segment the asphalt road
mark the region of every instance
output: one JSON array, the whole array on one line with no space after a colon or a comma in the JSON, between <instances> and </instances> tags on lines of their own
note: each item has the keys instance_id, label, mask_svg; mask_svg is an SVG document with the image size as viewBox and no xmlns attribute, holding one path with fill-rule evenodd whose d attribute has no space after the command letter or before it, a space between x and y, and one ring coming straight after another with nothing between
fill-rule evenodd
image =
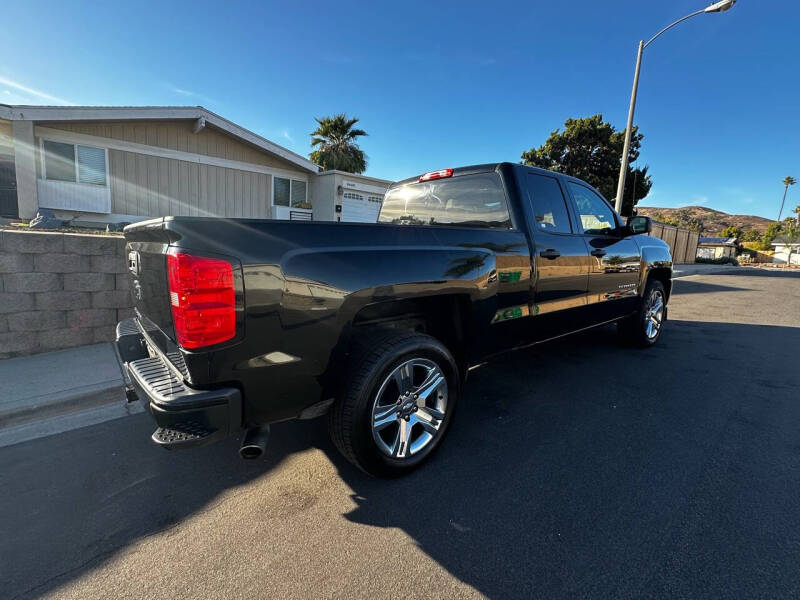
<instances>
[{"instance_id":1,"label":"asphalt road","mask_svg":"<svg viewBox=\"0 0 800 600\"><path fill-rule=\"evenodd\" d=\"M327 439L323 420L276 425L266 458L253 463L239 460L236 439L185 453L166 453L148 443L152 427L147 415L139 415L0 450L0 598L317 598L321 597L664 598L788 598L800 596L800 273L694 276L676 281L668 326L658 346L646 352L620 347L611 328L599 330L514 355L472 373L449 439L433 461L412 476L394 481L369 480L339 457Z\"/></svg>"}]
</instances>

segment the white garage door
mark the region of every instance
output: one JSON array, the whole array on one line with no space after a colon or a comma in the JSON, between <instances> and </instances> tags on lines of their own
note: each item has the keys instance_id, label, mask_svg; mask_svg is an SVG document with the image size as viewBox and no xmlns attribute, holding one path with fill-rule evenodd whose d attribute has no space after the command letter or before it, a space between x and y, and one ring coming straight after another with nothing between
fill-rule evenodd
<instances>
[{"instance_id":1,"label":"white garage door","mask_svg":"<svg viewBox=\"0 0 800 600\"><path fill-rule=\"evenodd\" d=\"M344 192L342 202L342 222L357 222L376 223L381 206L382 201L382 197L366 193L348 192Z\"/></svg>"}]
</instances>

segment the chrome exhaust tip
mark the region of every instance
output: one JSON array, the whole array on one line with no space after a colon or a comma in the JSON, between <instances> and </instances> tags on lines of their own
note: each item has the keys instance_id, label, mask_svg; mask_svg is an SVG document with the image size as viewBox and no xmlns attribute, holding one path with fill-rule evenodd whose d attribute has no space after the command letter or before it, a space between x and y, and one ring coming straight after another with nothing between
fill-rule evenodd
<instances>
[{"instance_id":1,"label":"chrome exhaust tip","mask_svg":"<svg viewBox=\"0 0 800 600\"><path fill-rule=\"evenodd\" d=\"M260 458L264 454L267 443L269 439L270 431L269 424L264 426L254 427L247 430L241 445L239 452L241 458L247 460L252 460Z\"/></svg>"}]
</instances>

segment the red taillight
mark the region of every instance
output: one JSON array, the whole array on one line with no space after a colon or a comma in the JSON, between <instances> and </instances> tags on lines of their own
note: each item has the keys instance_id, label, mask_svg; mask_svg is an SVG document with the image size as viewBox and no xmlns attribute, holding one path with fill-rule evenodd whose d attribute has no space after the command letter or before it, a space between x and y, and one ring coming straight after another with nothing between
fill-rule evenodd
<instances>
[{"instance_id":1,"label":"red taillight","mask_svg":"<svg viewBox=\"0 0 800 600\"><path fill-rule=\"evenodd\" d=\"M439 170L426 173L420 176L419 182L423 182L438 179L452 177L453 173L453 168L447 168Z\"/></svg>"},{"instance_id":2,"label":"red taillight","mask_svg":"<svg viewBox=\"0 0 800 600\"><path fill-rule=\"evenodd\" d=\"M167 263L170 298L177 343L188 350L216 344L226 341L234 337L236 333L236 321L235 314L236 302L232 265L227 261L213 258L201 257L179 252L170 252L167 256Z\"/></svg>"}]
</instances>

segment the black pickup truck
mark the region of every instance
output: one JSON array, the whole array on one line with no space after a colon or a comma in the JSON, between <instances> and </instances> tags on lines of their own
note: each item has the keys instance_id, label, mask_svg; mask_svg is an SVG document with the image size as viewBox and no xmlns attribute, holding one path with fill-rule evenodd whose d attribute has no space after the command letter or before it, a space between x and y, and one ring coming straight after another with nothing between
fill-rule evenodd
<instances>
[{"instance_id":1,"label":"black pickup truck","mask_svg":"<svg viewBox=\"0 0 800 600\"><path fill-rule=\"evenodd\" d=\"M262 455L270 423L328 415L331 437L343 455L368 473L384 476L401 474L422 463L441 442L450 426L468 369L497 354L614 321L630 344L645 347L655 344L665 324L671 287L672 260L667 244L647 234L652 226L646 217L620 218L596 189L573 177L515 164L501 163L435 171L393 185L387 192L376 224L338 223L183 217L167 217L130 225L125 230L136 316L117 325L117 346L124 364L130 400L142 399L158 424L152 440L171 450L200 445L243 432L242 457L253 458Z\"/></svg>"}]
</instances>

